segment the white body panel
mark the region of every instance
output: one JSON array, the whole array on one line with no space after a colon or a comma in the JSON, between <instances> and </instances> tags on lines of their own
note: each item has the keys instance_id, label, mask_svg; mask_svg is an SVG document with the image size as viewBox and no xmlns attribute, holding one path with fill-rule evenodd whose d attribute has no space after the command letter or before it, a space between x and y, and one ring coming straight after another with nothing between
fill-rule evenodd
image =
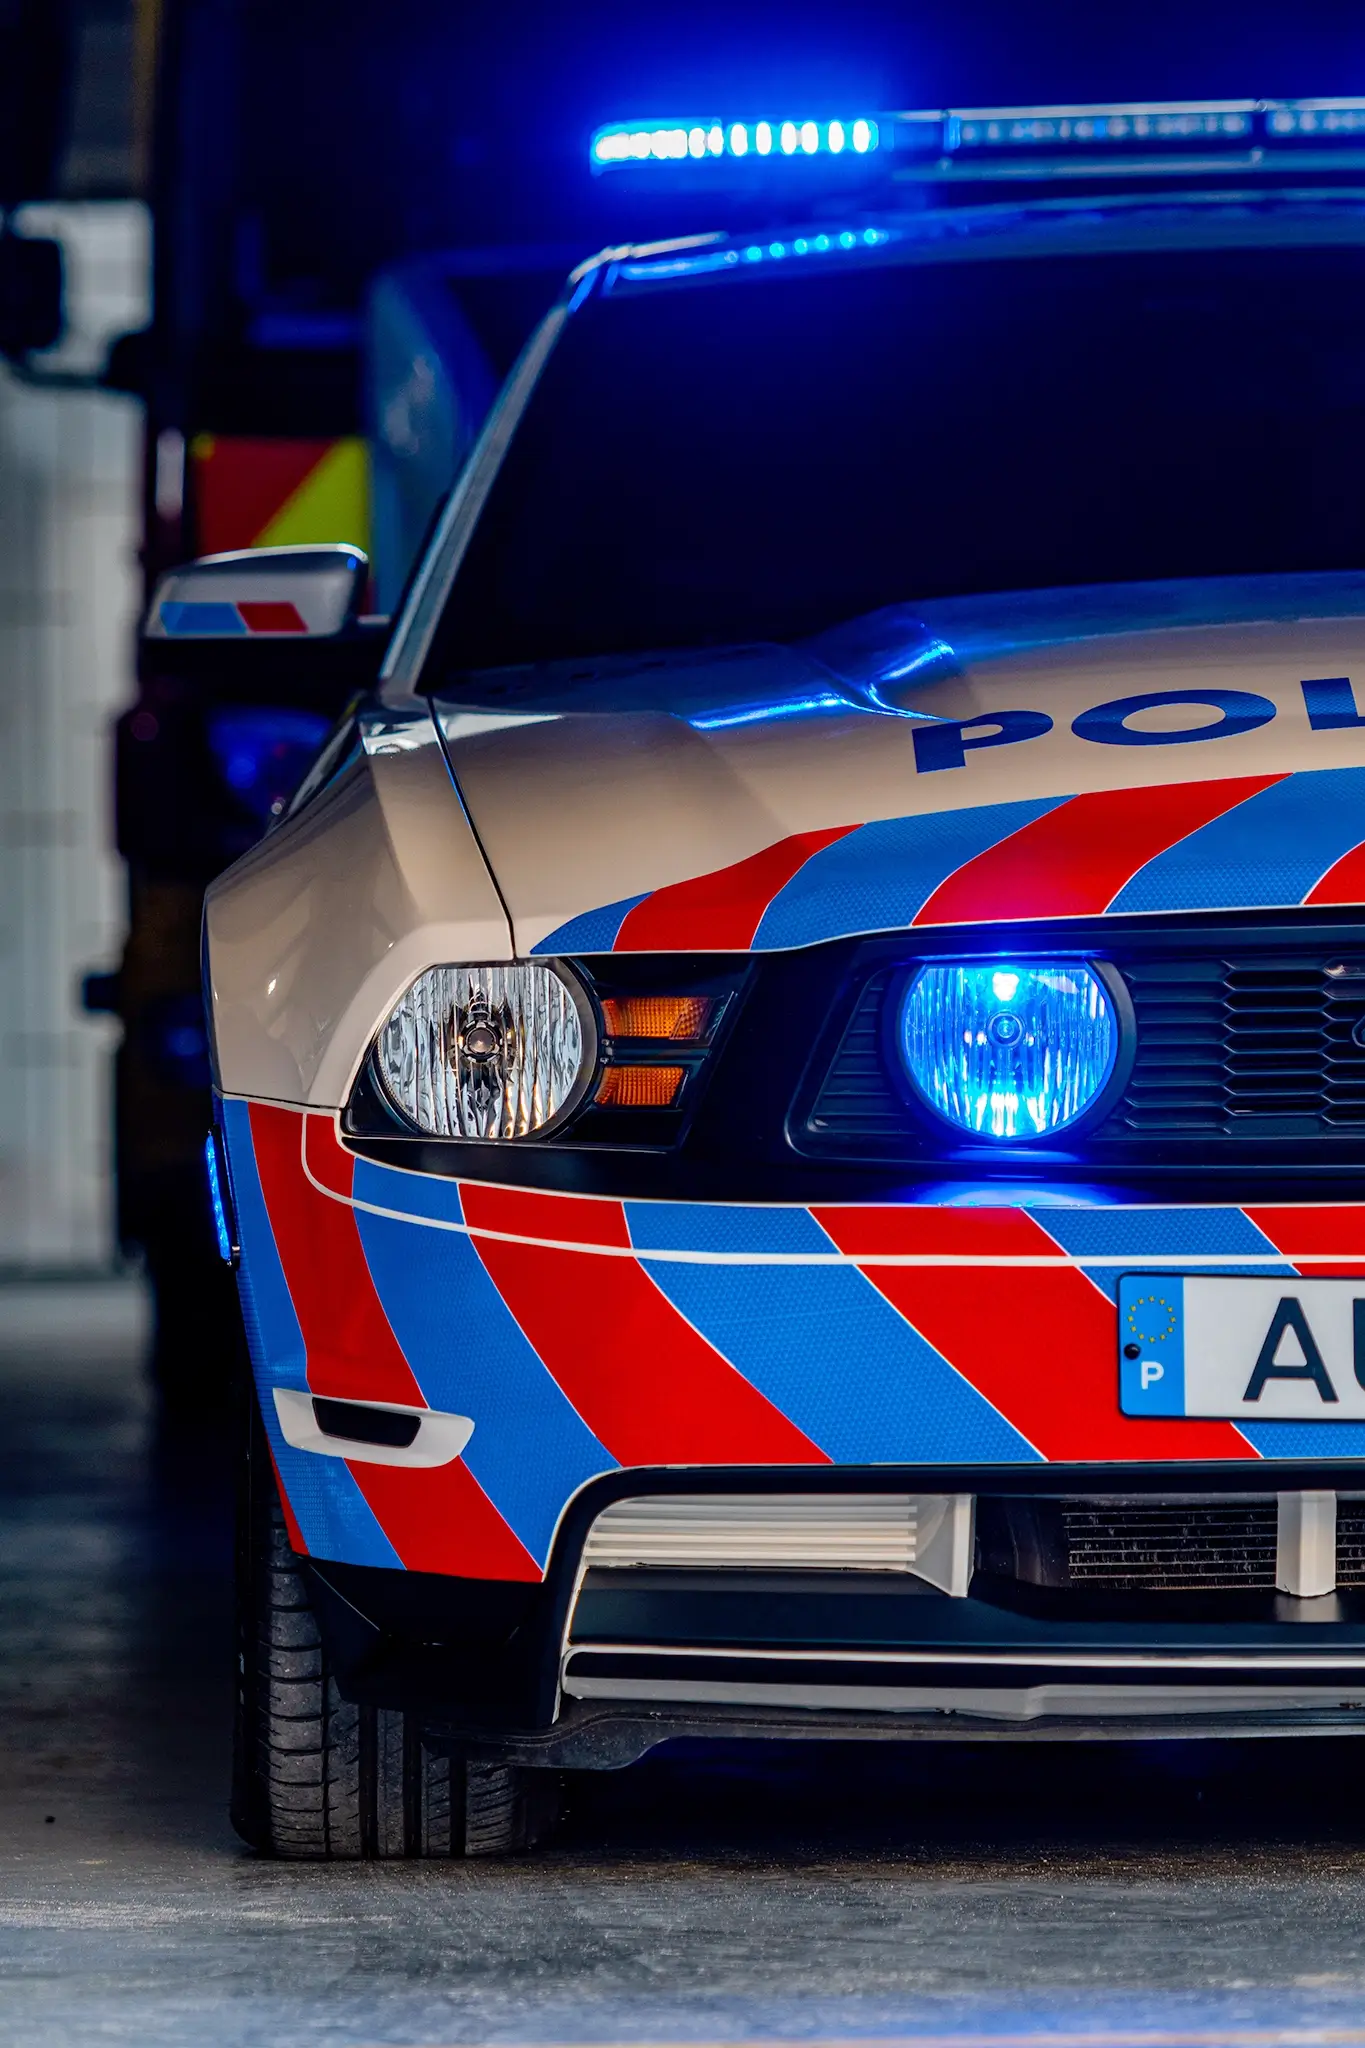
<instances>
[{"instance_id":1,"label":"white body panel","mask_svg":"<svg viewBox=\"0 0 1365 2048\"><path fill-rule=\"evenodd\" d=\"M327 1108L343 1102L373 1036L402 990L432 962L509 958L511 940L501 905L451 782L440 748L428 725L428 744L368 755L294 819L284 823L210 888L205 910L221 1085L226 1093Z\"/></svg>"},{"instance_id":2,"label":"white body panel","mask_svg":"<svg viewBox=\"0 0 1365 2048\"><path fill-rule=\"evenodd\" d=\"M1365 725L1314 731L1300 686L1305 678L1356 678L1364 702L1365 609L1360 578L1302 578L1302 618L1284 618L1286 582L1266 579L1281 616L1228 624L1130 629L1151 599L1142 587L1108 594L1108 629L1085 623L1086 592L979 601L997 620L995 645L902 699L911 716L841 704L726 725L699 718L695 706L712 666L704 653L686 665L687 707L668 708L680 678L618 669L611 691L519 689L502 710L454 701L441 712L456 792L432 723L419 703L391 707L395 739L369 746L364 762L236 865L209 890L207 917L221 1081L226 1092L323 1108L341 1105L390 1006L425 967L446 962L489 962L527 953L574 916L738 862L793 834L1034 798L1365 765ZM1213 689L1254 693L1276 706L1272 721L1217 737L1147 745L1097 744L1072 730L1079 714L1132 695ZM989 721L1002 710L1041 710L1054 722L1042 737L968 749L961 767L927 773L916 764L915 737L929 719ZM808 649L754 650L766 687L799 705L829 673ZM1135 714L1136 729L1183 734L1218 720L1208 706L1170 704ZM970 635L972 600L924 608L932 630ZM714 690L722 705L746 685L733 658L714 663ZM997 623L1009 601L1019 605L1023 646L1009 646ZM594 702L631 705L635 695L658 708L587 709ZM1313 615L1333 601L1344 616ZM846 930L861 930L854 902Z\"/></svg>"},{"instance_id":3,"label":"white body panel","mask_svg":"<svg viewBox=\"0 0 1365 2048\"><path fill-rule=\"evenodd\" d=\"M987 721L999 710L1040 709L1055 721L1043 737L969 751L960 770L918 773L913 742L919 721L852 707L703 730L665 711L564 713L532 724L452 737L451 754L456 777L513 918L517 951L528 952L569 919L599 906L728 866L792 834L1027 798L1365 764L1365 729L1313 732L1300 687L1302 679L1356 675L1365 704L1365 619L1246 624L1101 636L970 661L961 674L915 692L914 709L942 719ZM1277 717L1256 729L1192 743L1142 746L1096 744L1075 735L1071 721L1089 709L1132 694L1213 687L1257 693L1276 703ZM1138 715L1140 729L1177 731L1216 721L1208 708L1168 706ZM790 695L809 694L816 674L793 652Z\"/></svg>"}]
</instances>

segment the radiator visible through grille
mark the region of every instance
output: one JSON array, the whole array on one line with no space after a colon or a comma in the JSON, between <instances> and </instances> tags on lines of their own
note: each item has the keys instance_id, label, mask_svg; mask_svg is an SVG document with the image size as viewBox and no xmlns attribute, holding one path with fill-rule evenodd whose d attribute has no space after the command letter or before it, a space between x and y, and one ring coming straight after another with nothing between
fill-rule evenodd
<instances>
[{"instance_id":1,"label":"radiator visible through grille","mask_svg":"<svg viewBox=\"0 0 1365 2048\"><path fill-rule=\"evenodd\" d=\"M1217 1590L1273 1588L1276 1580L1277 1502L1271 1495L1261 1500L1190 1503L1164 1501L1098 1502L1068 1501L1058 1504L1068 1583L1131 1590Z\"/></svg>"},{"instance_id":2,"label":"radiator visible through grille","mask_svg":"<svg viewBox=\"0 0 1365 2048\"><path fill-rule=\"evenodd\" d=\"M1337 1582L1342 1587L1365 1587L1365 1499L1353 1496L1339 1495L1337 1506Z\"/></svg>"}]
</instances>

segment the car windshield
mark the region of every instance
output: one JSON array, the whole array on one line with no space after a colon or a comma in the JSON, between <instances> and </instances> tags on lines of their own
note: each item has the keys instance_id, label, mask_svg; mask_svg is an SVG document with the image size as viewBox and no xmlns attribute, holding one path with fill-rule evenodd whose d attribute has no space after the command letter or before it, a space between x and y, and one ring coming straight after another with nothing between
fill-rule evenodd
<instances>
[{"instance_id":1,"label":"car windshield","mask_svg":"<svg viewBox=\"0 0 1365 2048\"><path fill-rule=\"evenodd\" d=\"M1365 562L1365 248L1244 247L845 267L764 261L763 272L595 298L568 322L488 500L436 636L431 681L473 668L679 646L797 638L882 606L992 590L1358 566Z\"/></svg>"}]
</instances>

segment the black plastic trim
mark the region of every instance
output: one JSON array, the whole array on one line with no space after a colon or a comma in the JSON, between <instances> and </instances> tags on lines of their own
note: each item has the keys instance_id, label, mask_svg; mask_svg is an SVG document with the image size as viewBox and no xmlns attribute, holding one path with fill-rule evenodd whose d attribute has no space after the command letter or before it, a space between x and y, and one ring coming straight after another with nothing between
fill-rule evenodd
<instances>
[{"instance_id":1,"label":"black plastic trim","mask_svg":"<svg viewBox=\"0 0 1365 2048\"><path fill-rule=\"evenodd\" d=\"M314 1396L312 1405L318 1428L326 1436L354 1443L393 1448L407 1448L414 1442L421 1425L421 1415L382 1408L368 1404Z\"/></svg>"},{"instance_id":2,"label":"black plastic trim","mask_svg":"<svg viewBox=\"0 0 1365 2048\"><path fill-rule=\"evenodd\" d=\"M548 1733L556 1718L560 1656L578 1583L579 1562L590 1525L611 1501L648 1494L751 1493L961 1492L1005 1494L1173 1494L1365 1488L1365 1459L1290 1464L1250 1458L1246 1462L997 1466L636 1468L606 1474L583 1487L564 1511L543 1584L475 1580L309 1559L319 1617L347 1697L409 1709L446 1726L535 1735Z\"/></svg>"},{"instance_id":3,"label":"black plastic trim","mask_svg":"<svg viewBox=\"0 0 1365 2048\"><path fill-rule=\"evenodd\" d=\"M1250 1683L1272 1688L1314 1686L1329 1694L1360 1687L1365 1678L1365 1644L1358 1645L1358 1665L1325 1667L1308 1652L1299 1665L1272 1663L1268 1652L1259 1667L1254 1651L1232 1668L1183 1664L1178 1656L1147 1662L1135 1656L1131 1664L1086 1665L1062 1651L1052 1658L1043 1650L1032 1663L955 1662L949 1657L931 1661L849 1657L746 1657L740 1653L716 1656L652 1648L574 1651L567 1662L566 1677L685 1683L725 1683L759 1690L785 1685L857 1687L869 1691L910 1687L980 1691L1013 1690L1054 1683L1065 1677L1075 1684L1134 1689L1159 1684L1208 1690L1243 1689Z\"/></svg>"},{"instance_id":4,"label":"black plastic trim","mask_svg":"<svg viewBox=\"0 0 1365 2048\"><path fill-rule=\"evenodd\" d=\"M932 959L1060 955L1086 959L1108 976L1129 959L1206 954L1228 948L1361 950L1365 930L1334 911L1304 910L1271 918L1263 913L1076 920L1047 924L947 928L831 941L807 948L757 955L604 955L575 958L571 964L599 991L729 984L737 992L701 1071L685 1090L680 1112L595 1111L587 1102L568 1126L540 1140L485 1146L401 1133L364 1076L342 1120L348 1143L359 1155L424 1173L550 1190L641 1199L803 1203L943 1201L962 1183L990 1186L1008 1203L1011 1187L1077 1189L1101 1201L1338 1202L1357 1200L1365 1169L1365 1132L1285 1139L1211 1133L1149 1135L1116 1131L1112 1111L1053 1140L1011 1144L962 1143L928 1111L908 1112L906 1130L880 1146L824 1138L809 1128L813 1106L865 986L874 974Z\"/></svg>"}]
</instances>

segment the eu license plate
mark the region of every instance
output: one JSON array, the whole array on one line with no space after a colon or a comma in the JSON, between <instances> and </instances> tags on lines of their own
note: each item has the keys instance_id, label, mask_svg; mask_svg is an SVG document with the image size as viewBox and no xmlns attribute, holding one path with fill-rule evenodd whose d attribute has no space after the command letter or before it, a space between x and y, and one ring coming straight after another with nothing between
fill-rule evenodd
<instances>
[{"instance_id":1,"label":"eu license plate","mask_svg":"<svg viewBox=\"0 0 1365 2048\"><path fill-rule=\"evenodd\" d=\"M1120 1406L1125 1415L1330 1421L1365 1419L1365 1276L1355 1279L1145 1274L1123 1275L1119 1287Z\"/></svg>"}]
</instances>

